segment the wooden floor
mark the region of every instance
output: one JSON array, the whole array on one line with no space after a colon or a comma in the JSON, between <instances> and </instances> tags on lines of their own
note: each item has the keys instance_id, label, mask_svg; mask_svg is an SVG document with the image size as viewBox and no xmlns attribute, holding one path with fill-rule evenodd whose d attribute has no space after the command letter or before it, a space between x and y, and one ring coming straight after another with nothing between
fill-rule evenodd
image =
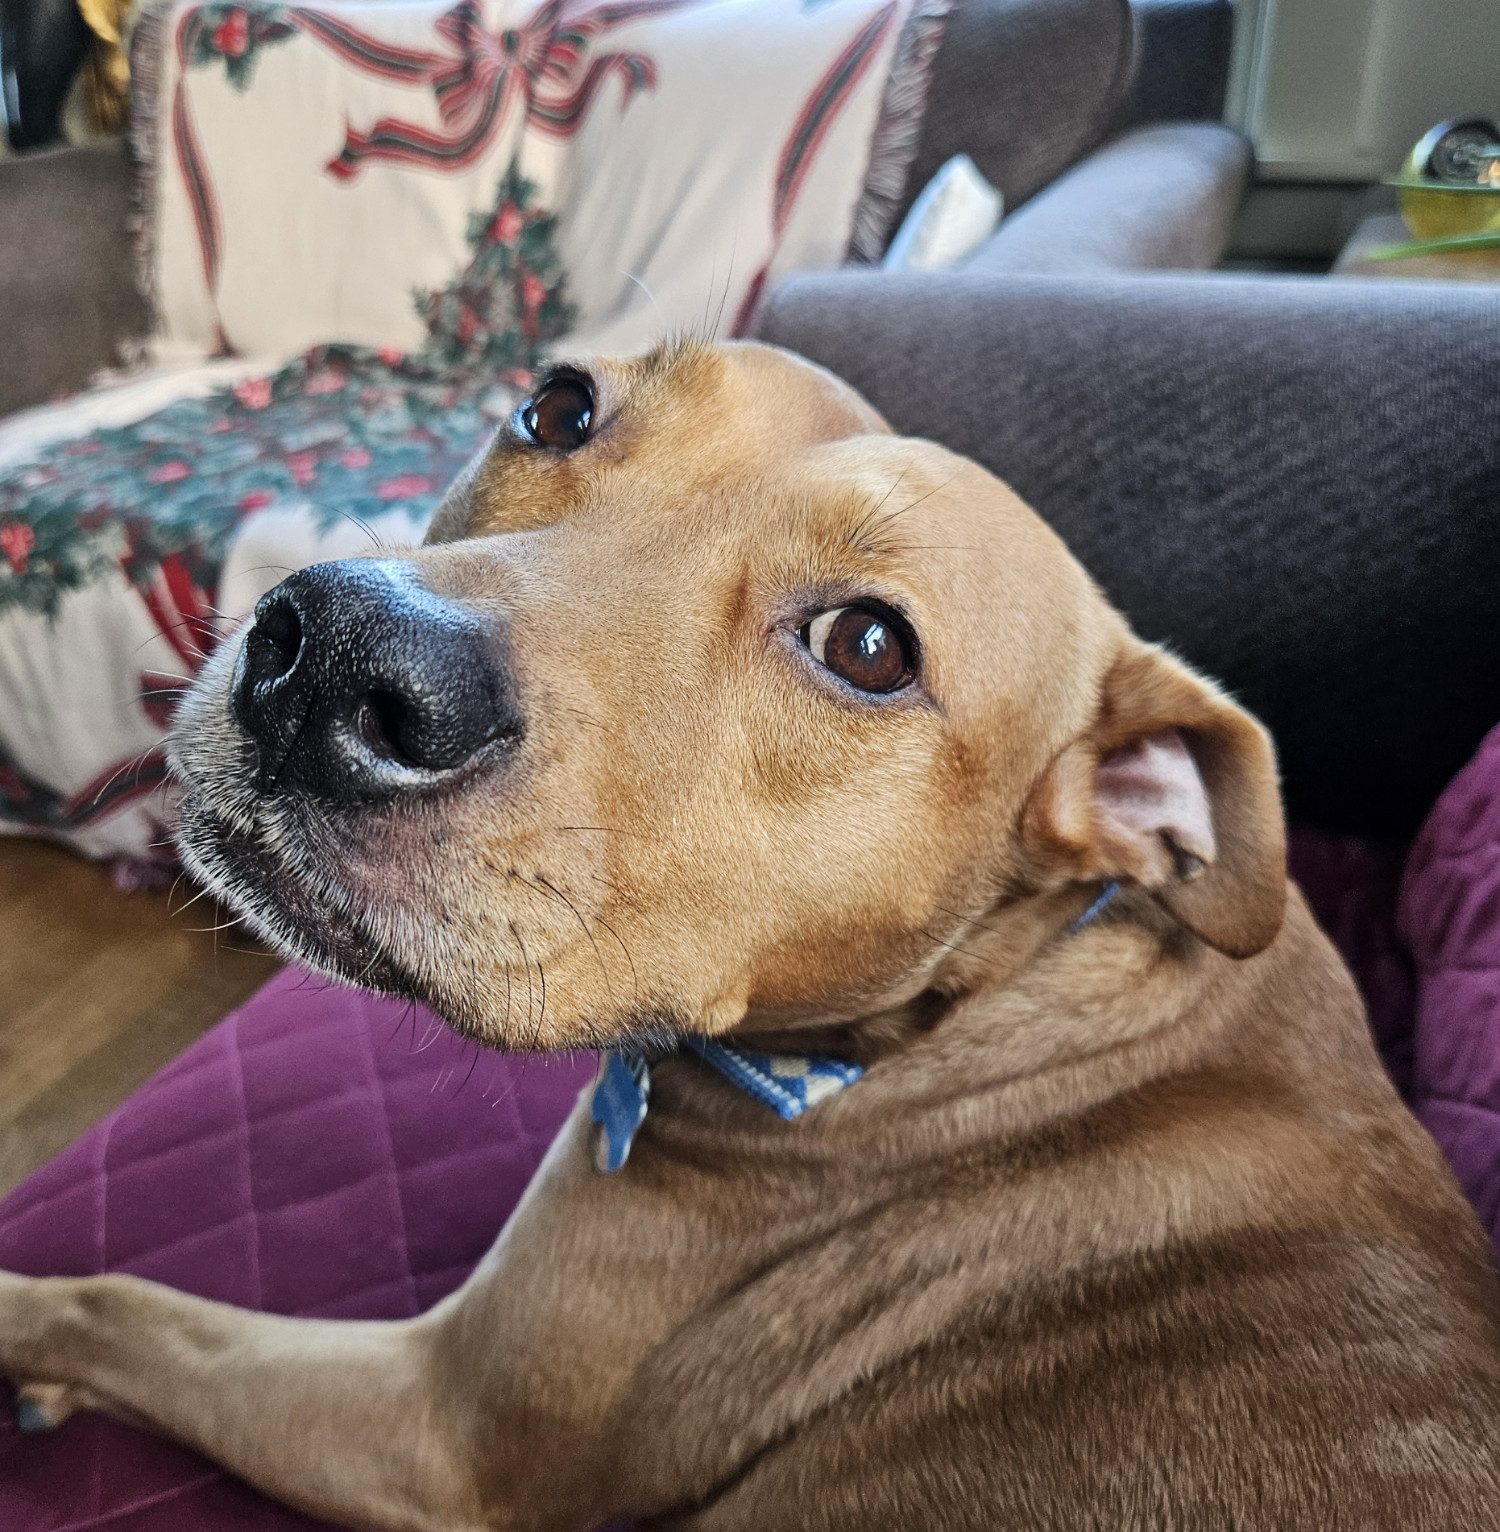
<instances>
[{"instance_id":1,"label":"wooden floor","mask_svg":"<svg viewBox=\"0 0 1500 1532\"><path fill-rule=\"evenodd\" d=\"M241 930L211 932L226 916L205 898L181 910L191 892L159 889L122 893L113 886L107 869L44 843L0 836L0 1194L78 1136L268 978L278 964Z\"/></svg>"}]
</instances>

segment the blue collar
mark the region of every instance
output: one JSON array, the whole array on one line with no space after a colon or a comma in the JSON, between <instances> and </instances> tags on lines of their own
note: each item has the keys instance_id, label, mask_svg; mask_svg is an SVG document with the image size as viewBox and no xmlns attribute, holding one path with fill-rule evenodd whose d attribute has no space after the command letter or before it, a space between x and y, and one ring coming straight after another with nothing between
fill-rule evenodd
<instances>
[{"instance_id":1,"label":"blue collar","mask_svg":"<svg viewBox=\"0 0 1500 1532\"><path fill-rule=\"evenodd\" d=\"M681 1040L678 1051L696 1054L747 1094L774 1110L784 1120L790 1121L856 1082L863 1073L862 1066L835 1059L792 1054L751 1053L711 1039L690 1036ZM614 1050L604 1055L592 1099L591 1116L600 1125L595 1157L597 1169L610 1173L620 1170L627 1159L633 1139L647 1113L650 1089L650 1065L644 1053L635 1049Z\"/></svg>"},{"instance_id":2,"label":"blue collar","mask_svg":"<svg viewBox=\"0 0 1500 1532\"><path fill-rule=\"evenodd\" d=\"M1067 928L1067 935L1075 935L1094 922L1113 900L1120 891L1121 885L1117 879L1107 884L1096 898Z\"/></svg>"},{"instance_id":3,"label":"blue collar","mask_svg":"<svg viewBox=\"0 0 1500 1532\"><path fill-rule=\"evenodd\" d=\"M694 1053L747 1094L775 1111L788 1122L861 1079L863 1067L837 1059L794 1054L751 1053L708 1038L689 1036L680 1041L677 1051ZM635 1136L647 1114L650 1090L650 1063L639 1049L617 1049L604 1054L591 1101L591 1117L600 1126L594 1160L599 1170L614 1174L626 1163ZM1121 889L1118 882L1111 882L1066 931L1071 936L1094 922Z\"/></svg>"}]
</instances>

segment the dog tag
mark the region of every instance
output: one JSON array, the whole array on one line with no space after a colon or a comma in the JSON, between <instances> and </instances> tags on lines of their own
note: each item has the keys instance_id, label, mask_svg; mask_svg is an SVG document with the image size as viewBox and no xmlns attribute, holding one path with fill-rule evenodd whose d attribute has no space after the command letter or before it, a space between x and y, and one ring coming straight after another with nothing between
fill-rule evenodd
<instances>
[{"instance_id":1,"label":"dog tag","mask_svg":"<svg viewBox=\"0 0 1500 1532\"><path fill-rule=\"evenodd\" d=\"M605 1055L591 1101L591 1117L599 1125L595 1148L595 1166L599 1171L612 1174L619 1171L627 1160L634 1137L647 1113L650 1088L650 1070L644 1055L633 1050L626 1052L615 1050Z\"/></svg>"}]
</instances>

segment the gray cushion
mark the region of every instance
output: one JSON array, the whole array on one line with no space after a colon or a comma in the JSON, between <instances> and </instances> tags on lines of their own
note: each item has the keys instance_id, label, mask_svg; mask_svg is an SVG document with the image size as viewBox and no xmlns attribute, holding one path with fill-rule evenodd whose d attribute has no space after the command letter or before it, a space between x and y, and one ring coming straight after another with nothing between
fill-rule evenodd
<instances>
[{"instance_id":1,"label":"gray cushion","mask_svg":"<svg viewBox=\"0 0 1500 1532\"><path fill-rule=\"evenodd\" d=\"M1408 834L1500 715L1500 409L1500 289L1479 285L1160 275L1069 279L964 272L908 277L848 273L792 278L769 298L760 334L805 353L849 379L903 432L935 438L993 468L1049 519L1146 637L1170 641L1186 658L1226 681L1276 732L1292 813L1317 825L1367 834Z\"/></svg>"},{"instance_id":2,"label":"gray cushion","mask_svg":"<svg viewBox=\"0 0 1500 1532\"><path fill-rule=\"evenodd\" d=\"M40 151L0 160L0 377L0 414L43 401L59 391L80 388L99 368L119 362L121 341L146 333L147 309L136 289L127 223L132 185L125 153L120 145Z\"/></svg>"},{"instance_id":3,"label":"gray cushion","mask_svg":"<svg viewBox=\"0 0 1500 1532\"><path fill-rule=\"evenodd\" d=\"M949 18L935 62L925 121L900 215L942 164L957 153L968 153L986 178L1003 191L1008 208L1015 208L1100 142L1125 103L1133 72L1133 21L1128 0L961 0Z\"/></svg>"},{"instance_id":4,"label":"gray cushion","mask_svg":"<svg viewBox=\"0 0 1500 1532\"><path fill-rule=\"evenodd\" d=\"M1135 17L1137 63L1134 82L1120 126L1168 120L1218 120L1223 114L1234 25L1234 7L1229 0L1131 0Z\"/></svg>"},{"instance_id":5,"label":"gray cushion","mask_svg":"<svg viewBox=\"0 0 1500 1532\"><path fill-rule=\"evenodd\" d=\"M1076 273L1137 269L1205 269L1217 264L1227 247L1233 221L1248 184L1253 157L1247 139L1215 123L1163 124L1135 129L1087 157L1007 219L967 265L975 271Z\"/></svg>"}]
</instances>

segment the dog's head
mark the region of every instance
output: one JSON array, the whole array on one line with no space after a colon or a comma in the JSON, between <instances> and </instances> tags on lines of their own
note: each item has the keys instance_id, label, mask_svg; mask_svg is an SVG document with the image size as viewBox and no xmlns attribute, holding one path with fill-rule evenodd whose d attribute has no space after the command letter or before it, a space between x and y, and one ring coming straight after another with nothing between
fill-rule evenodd
<instances>
[{"instance_id":1,"label":"dog's head","mask_svg":"<svg viewBox=\"0 0 1500 1532\"><path fill-rule=\"evenodd\" d=\"M1285 898L1281 824L1271 752L1262 730L1204 681L1134 637L1047 526L987 472L929 443L898 439L861 399L824 371L766 347L678 345L630 361L557 368L447 496L424 549L304 569L262 599L253 623L223 645L181 711L173 752L185 793L180 840L187 863L290 954L353 981L424 999L466 1033L504 1046L570 1046L683 1027L714 1033L756 1018L854 1018L933 985L968 925L1013 902L1119 877L1151 889L1181 924L1213 947L1244 956L1274 937Z\"/></svg>"}]
</instances>

